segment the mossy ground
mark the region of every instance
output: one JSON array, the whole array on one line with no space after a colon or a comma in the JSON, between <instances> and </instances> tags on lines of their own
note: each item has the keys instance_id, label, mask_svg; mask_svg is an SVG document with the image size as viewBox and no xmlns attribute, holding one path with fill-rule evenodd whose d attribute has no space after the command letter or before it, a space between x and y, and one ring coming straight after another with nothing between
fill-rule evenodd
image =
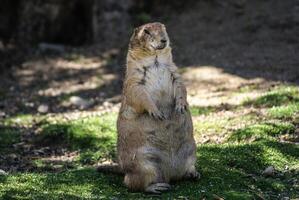
<instances>
[{"instance_id":1,"label":"mossy ground","mask_svg":"<svg viewBox=\"0 0 299 200\"><path fill-rule=\"evenodd\" d=\"M36 130L31 143L35 148L46 146L55 149L63 148L67 152L77 152L68 160L58 156L59 162L51 161L46 153L36 156L29 156L30 168L19 171L13 171L4 176L0 176L0 199L153 199L157 198L174 199L213 199L217 196L226 199L280 199L287 197L294 199L299 197L299 147L297 143L299 106L298 105L298 87L292 86L280 86L253 99L249 99L237 106L225 107L225 111L230 111L230 115L223 114L217 115L224 110L219 107L190 107L194 119L195 135L198 143L197 156L197 168L203 177L197 182L185 181L174 183L171 191L157 197L140 193L132 193L126 189L122 183L123 177L111 174L104 174L96 172L94 165L105 160L115 160L116 133L115 125L117 113L111 113L96 117L84 117L72 120L64 120L58 116L42 116L24 115L5 119L1 126L1 156L12 153L22 156L22 149L14 150L14 145L20 141L24 129L32 129ZM274 177L264 177L261 172L268 166L274 166L276 171ZM201 143L201 136L212 137L207 142ZM220 140L213 140L213 138L222 136Z\"/></svg>"}]
</instances>

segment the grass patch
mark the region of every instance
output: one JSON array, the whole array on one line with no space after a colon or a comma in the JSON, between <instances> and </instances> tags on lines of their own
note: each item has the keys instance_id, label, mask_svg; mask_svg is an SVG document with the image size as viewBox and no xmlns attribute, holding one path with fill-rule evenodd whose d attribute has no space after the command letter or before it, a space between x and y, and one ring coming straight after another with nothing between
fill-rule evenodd
<instances>
[{"instance_id":1,"label":"grass patch","mask_svg":"<svg viewBox=\"0 0 299 200\"><path fill-rule=\"evenodd\" d=\"M295 117L293 116L299 113L299 103L292 103L292 104L280 106L274 107L268 110L267 112L270 117L275 118L283 119Z\"/></svg>"},{"instance_id":2,"label":"grass patch","mask_svg":"<svg viewBox=\"0 0 299 200\"><path fill-rule=\"evenodd\" d=\"M116 129L115 125L116 119L116 114L112 114L99 117L91 117L73 121L61 123L52 123L46 124L42 126L42 130L39 136L34 143L45 143L48 145L61 145L65 146L71 150L80 150L80 156L79 161L84 164L92 164L99 160L103 158L109 158L111 159L115 157L116 133Z\"/></svg>"},{"instance_id":3,"label":"grass patch","mask_svg":"<svg viewBox=\"0 0 299 200\"><path fill-rule=\"evenodd\" d=\"M261 172L266 166L273 165L277 170L282 171L286 165L291 166L298 166L299 149L297 145L283 144L273 141L266 140L248 144L199 145L197 153L198 159L197 167L202 174L202 179L197 182L184 181L174 184L173 190L164 194L159 198L166 199L177 199L181 198L196 199L203 199L201 198L213 199L213 195L216 194L227 199L237 200L242 199L255 199L258 195L262 195L267 199L279 199L281 194L293 198L297 195L296 191L291 189L295 186L290 182L290 178L299 178L298 171L291 171L284 173L278 178L266 178L261 176ZM0 198L5 199L92 199L155 199L155 197L139 193L132 193L127 190L122 183L124 177L113 175L97 173L94 169L86 168L83 169L71 170L60 173L17 173L9 175L6 177L0 177Z\"/></svg>"},{"instance_id":4,"label":"grass patch","mask_svg":"<svg viewBox=\"0 0 299 200\"><path fill-rule=\"evenodd\" d=\"M34 121L35 119L36 121L38 117L36 116L34 116L30 114L19 114L19 115L11 117L6 118L3 120L3 124L7 126L16 125L24 125L22 126L30 125L35 122Z\"/></svg>"},{"instance_id":5,"label":"grass patch","mask_svg":"<svg viewBox=\"0 0 299 200\"><path fill-rule=\"evenodd\" d=\"M297 87L291 86L286 87L288 86L283 87L281 86L255 99L250 99L243 102L243 105L249 106L247 105L252 105L256 107L268 107L279 106L291 103L299 103L299 91Z\"/></svg>"},{"instance_id":6,"label":"grass patch","mask_svg":"<svg viewBox=\"0 0 299 200\"><path fill-rule=\"evenodd\" d=\"M298 183L299 175L299 146L292 143L281 143L279 139L281 135L293 134L296 130L296 123L293 119L298 113L298 88L286 86L277 88L256 99L249 100L245 103L234 108L218 107L190 107L194 121L195 137L202 136L212 136L223 133L229 138L220 144L214 144L208 143L197 146L197 168L203 177L198 182L182 181L173 184L172 191L163 194L159 197L138 193L131 193L123 184L123 177L111 174L97 173L95 169L89 167L100 160L109 159L115 159L116 134L116 114L112 113L99 117L89 117L71 121L55 120L30 116L23 116L7 119L0 129L1 150L5 147L9 148L20 139L20 132L17 126L29 125L33 123L41 132L34 142L42 146L51 146L66 147L71 151L75 150L77 156L73 162L68 164L72 167L62 167L59 173L49 173L52 164L56 167L65 163L52 163L44 159L34 160L36 167L42 169L31 172L17 172L4 176L0 176L0 199L204 199L214 199L215 195L231 200L270 199L281 199L286 196L292 199L298 198L299 187ZM262 172L267 166L273 166L276 170L275 177L263 177ZM231 110L230 115L221 114L216 111ZM252 105L254 112L247 112L248 108L243 105ZM260 107L265 107L266 113L258 111Z\"/></svg>"},{"instance_id":7,"label":"grass patch","mask_svg":"<svg viewBox=\"0 0 299 200\"><path fill-rule=\"evenodd\" d=\"M230 131L236 127L244 127L253 124L255 124L259 119L256 115L252 114L247 114L245 115L230 117L224 116L220 118L219 116L215 116L211 115L212 116L207 116L206 118L194 121L194 130L195 136L207 136L211 135L228 134L232 132Z\"/></svg>"},{"instance_id":8,"label":"grass patch","mask_svg":"<svg viewBox=\"0 0 299 200\"><path fill-rule=\"evenodd\" d=\"M289 123L272 123L266 122L264 123L258 124L254 124L238 130L232 133L230 137L229 136L228 141L233 142L242 142L251 141L274 137L279 135L286 134L290 134L294 132L295 131L295 127L293 124Z\"/></svg>"},{"instance_id":9,"label":"grass patch","mask_svg":"<svg viewBox=\"0 0 299 200\"><path fill-rule=\"evenodd\" d=\"M245 85L240 87L238 92L241 93L247 93L255 90L258 89L258 84L248 84L250 85Z\"/></svg>"},{"instance_id":10,"label":"grass patch","mask_svg":"<svg viewBox=\"0 0 299 200\"><path fill-rule=\"evenodd\" d=\"M223 120L218 120L217 122L213 120L201 121L194 124L194 131L196 135L202 135L217 134L221 133L227 129L223 128L227 125L228 120L226 119L221 119Z\"/></svg>"},{"instance_id":11,"label":"grass patch","mask_svg":"<svg viewBox=\"0 0 299 200\"><path fill-rule=\"evenodd\" d=\"M191 108L190 106L190 111L192 116L207 115L215 111L216 109L216 108L211 106L205 107L196 106L192 106Z\"/></svg>"},{"instance_id":12,"label":"grass patch","mask_svg":"<svg viewBox=\"0 0 299 200\"><path fill-rule=\"evenodd\" d=\"M13 144L20 142L20 133L18 129L14 127L4 126L0 126L0 153L4 153L5 152L11 148Z\"/></svg>"}]
</instances>

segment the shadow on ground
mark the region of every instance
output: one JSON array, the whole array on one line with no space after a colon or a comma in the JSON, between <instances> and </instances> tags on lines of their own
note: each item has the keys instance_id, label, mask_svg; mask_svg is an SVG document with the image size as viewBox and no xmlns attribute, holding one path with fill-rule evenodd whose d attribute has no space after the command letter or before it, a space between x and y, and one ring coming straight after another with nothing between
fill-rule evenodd
<instances>
[{"instance_id":1,"label":"shadow on ground","mask_svg":"<svg viewBox=\"0 0 299 200\"><path fill-rule=\"evenodd\" d=\"M265 140L252 144L234 145L207 145L198 147L198 167L203 177L197 182L190 182L188 181L175 183L172 191L161 195L165 198L169 198L188 197L192 199L205 198L211 198L215 195L230 199L251 199L255 198L278 199L283 196L295 197L296 192L290 189L296 184L291 182L291 178L299 177L298 171L294 170L283 171L284 165L294 161L299 155L299 151L298 146L291 144L282 144L274 141ZM68 198L72 199L93 198L144 198L152 196L139 193L130 193L123 185L121 176L110 175L98 173L94 169L88 168L84 168L79 170L71 170L59 173L14 173L7 177L1 177L1 183L6 185L1 194L4 199L10 199L16 197L23 197L51 199ZM275 164L278 170L274 178L261 176L262 170L266 167ZM277 151L278 156L271 154L270 151Z\"/></svg>"}]
</instances>

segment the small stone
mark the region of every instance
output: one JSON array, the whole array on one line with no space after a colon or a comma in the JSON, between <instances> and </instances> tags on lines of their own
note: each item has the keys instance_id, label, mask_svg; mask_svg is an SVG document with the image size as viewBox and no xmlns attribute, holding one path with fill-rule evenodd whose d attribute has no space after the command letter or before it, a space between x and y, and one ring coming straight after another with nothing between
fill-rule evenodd
<instances>
[{"instance_id":1,"label":"small stone","mask_svg":"<svg viewBox=\"0 0 299 200\"><path fill-rule=\"evenodd\" d=\"M6 117L6 113L1 111L0 112L0 118L5 118Z\"/></svg>"},{"instance_id":2,"label":"small stone","mask_svg":"<svg viewBox=\"0 0 299 200\"><path fill-rule=\"evenodd\" d=\"M47 113L49 109L49 106L44 104L43 104L39 106L37 110L38 110L39 113Z\"/></svg>"},{"instance_id":3,"label":"small stone","mask_svg":"<svg viewBox=\"0 0 299 200\"><path fill-rule=\"evenodd\" d=\"M13 144L14 149L15 148L19 148L21 147L26 143L22 142L19 142L21 143L17 143Z\"/></svg>"},{"instance_id":4,"label":"small stone","mask_svg":"<svg viewBox=\"0 0 299 200\"><path fill-rule=\"evenodd\" d=\"M215 194L213 194L213 199L216 200L225 200L223 198Z\"/></svg>"},{"instance_id":5,"label":"small stone","mask_svg":"<svg viewBox=\"0 0 299 200\"><path fill-rule=\"evenodd\" d=\"M45 150L46 149L43 148L39 149L33 150L34 155L44 155L45 154Z\"/></svg>"},{"instance_id":6,"label":"small stone","mask_svg":"<svg viewBox=\"0 0 299 200\"><path fill-rule=\"evenodd\" d=\"M8 173L1 169L0 170L0 175L5 175L3 176L8 175Z\"/></svg>"},{"instance_id":7,"label":"small stone","mask_svg":"<svg viewBox=\"0 0 299 200\"><path fill-rule=\"evenodd\" d=\"M207 138L203 139L204 140L200 143L205 144L210 142L210 138Z\"/></svg>"},{"instance_id":8,"label":"small stone","mask_svg":"<svg viewBox=\"0 0 299 200\"><path fill-rule=\"evenodd\" d=\"M289 168L289 166L287 164L285 167L285 170L288 170Z\"/></svg>"},{"instance_id":9,"label":"small stone","mask_svg":"<svg viewBox=\"0 0 299 200\"><path fill-rule=\"evenodd\" d=\"M13 153L9 154L8 157L12 159L16 159L17 157L17 155Z\"/></svg>"},{"instance_id":10,"label":"small stone","mask_svg":"<svg viewBox=\"0 0 299 200\"><path fill-rule=\"evenodd\" d=\"M110 102L106 101L103 103L103 106L107 108L111 106L112 104Z\"/></svg>"},{"instance_id":11,"label":"small stone","mask_svg":"<svg viewBox=\"0 0 299 200\"><path fill-rule=\"evenodd\" d=\"M55 52L59 53L63 53L65 51L65 47L62 45L56 44L44 43L40 43L38 46L40 50L44 52L47 51Z\"/></svg>"},{"instance_id":12,"label":"small stone","mask_svg":"<svg viewBox=\"0 0 299 200\"><path fill-rule=\"evenodd\" d=\"M25 106L30 107L34 107L34 103L32 102L27 102L26 101Z\"/></svg>"},{"instance_id":13,"label":"small stone","mask_svg":"<svg viewBox=\"0 0 299 200\"><path fill-rule=\"evenodd\" d=\"M14 91L15 89L14 85L13 87L12 85L9 89L10 91Z\"/></svg>"},{"instance_id":14,"label":"small stone","mask_svg":"<svg viewBox=\"0 0 299 200\"><path fill-rule=\"evenodd\" d=\"M267 176L274 176L275 172L275 170L273 166L270 166L266 168L262 173L262 175Z\"/></svg>"},{"instance_id":15,"label":"small stone","mask_svg":"<svg viewBox=\"0 0 299 200\"><path fill-rule=\"evenodd\" d=\"M70 100L71 104L72 104L82 109L87 108L91 105L91 102L88 101L78 96L72 96L71 98L70 96Z\"/></svg>"}]
</instances>

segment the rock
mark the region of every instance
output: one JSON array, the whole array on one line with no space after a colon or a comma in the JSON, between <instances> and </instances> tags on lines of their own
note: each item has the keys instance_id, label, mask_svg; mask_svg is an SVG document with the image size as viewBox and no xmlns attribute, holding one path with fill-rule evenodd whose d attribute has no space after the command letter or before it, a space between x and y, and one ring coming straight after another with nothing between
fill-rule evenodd
<instances>
[{"instance_id":1,"label":"rock","mask_svg":"<svg viewBox=\"0 0 299 200\"><path fill-rule=\"evenodd\" d=\"M41 51L44 52L50 51L52 52L63 53L65 51L65 47L63 45L55 44L44 43L40 43L38 46Z\"/></svg>"},{"instance_id":2,"label":"rock","mask_svg":"<svg viewBox=\"0 0 299 200\"><path fill-rule=\"evenodd\" d=\"M104 107L107 108L113 105L109 102L107 101L106 100L103 104Z\"/></svg>"},{"instance_id":3,"label":"rock","mask_svg":"<svg viewBox=\"0 0 299 200\"><path fill-rule=\"evenodd\" d=\"M78 96L72 96L70 99L71 104L72 104L82 109L87 108L91 105L91 102L88 101Z\"/></svg>"},{"instance_id":4,"label":"rock","mask_svg":"<svg viewBox=\"0 0 299 200\"><path fill-rule=\"evenodd\" d=\"M6 113L1 111L0 112L0 118L5 118L6 117Z\"/></svg>"},{"instance_id":5,"label":"rock","mask_svg":"<svg viewBox=\"0 0 299 200\"><path fill-rule=\"evenodd\" d=\"M225 200L223 198L215 194L213 194L213 199L216 200Z\"/></svg>"},{"instance_id":6,"label":"rock","mask_svg":"<svg viewBox=\"0 0 299 200\"><path fill-rule=\"evenodd\" d=\"M0 170L0 175L8 175L8 173L1 169Z\"/></svg>"},{"instance_id":7,"label":"rock","mask_svg":"<svg viewBox=\"0 0 299 200\"><path fill-rule=\"evenodd\" d=\"M32 102L27 102L26 101L25 106L30 107L34 107L34 103Z\"/></svg>"},{"instance_id":8,"label":"rock","mask_svg":"<svg viewBox=\"0 0 299 200\"><path fill-rule=\"evenodd\" d=\"M273 166L270 166L266 168L262 173L262 175L267 176L265 177L270 176L274 176L275 172L275 170Z\"/></svg>"},{"instance_id":9,"label":"rock","mask_svg":"<svg viewBox=\"0 0 299 200\"><path fill-rule=\"evenodd\" d=\"M201 144L205 144L210 142L210 138L203 138L203 141L202 139Z\"/></svg>"},{"instance_id":10,"label":"rock","mask_svg":"<svg viewBox=\"0 0 299 200\"><path fill-rule=\"evenodd\" d=\"M13 160L18 158L18 156L16 154L12 153L7 156L12 159L13 159Z\"/></svg>"},{"instance_id":11,"label":"rock","mask_svg":"<svg viewBox=\"0 0 299 200\"><path fill-rule=\"evenodd\" d=\"M37 110L38 110L39 113L47 113L49 109L48 105L43 104L39 106Z\"/></svg>"},{"instance_id":12,"label":"rock","mask_svg":"<svg viewBox=\"0 0 299 200\"><path fill-rule=\"evenodd\" d=\"M13 147L16 149L21 147L26 143L22 142L17 143L13 144Z\"/></svg>"},{"instance_id":13,"label":"rock","mask_svg":"<svg viewBox=\"0 0 299 200\"><path fill-rule=\"evenodd\" d=\"M34 155L38 156L39 155L44 155L45 153L43 149L38 149L33 151Z\"/></svg>"}]
</instances>

